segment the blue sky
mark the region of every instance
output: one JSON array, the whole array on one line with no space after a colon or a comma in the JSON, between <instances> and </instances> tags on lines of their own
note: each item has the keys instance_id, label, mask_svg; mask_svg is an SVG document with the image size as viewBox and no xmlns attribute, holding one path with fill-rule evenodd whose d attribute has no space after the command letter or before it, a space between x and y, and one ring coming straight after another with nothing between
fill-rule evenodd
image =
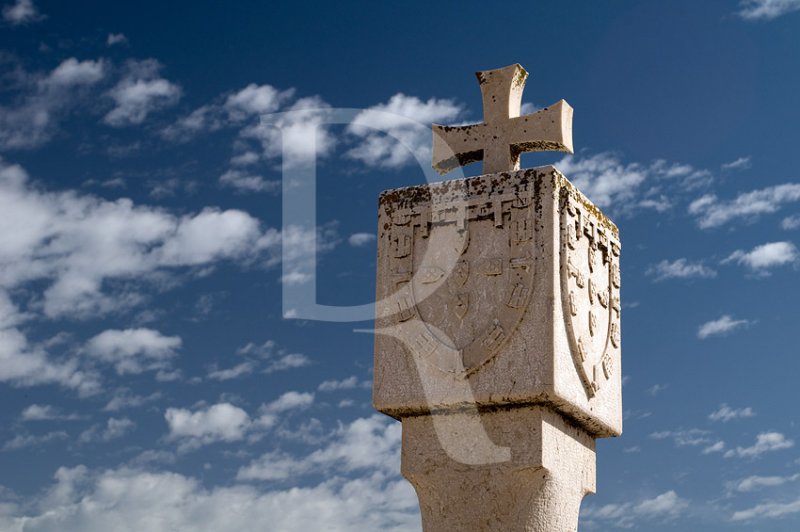
<instances>
[{"instance_id":1,"label":"blue sky","mask_svg":"<svg viewBox=\"0 0 800 532\"><path fill-rule=\"evenodd\" d=\"M524 155L523 166L555 164L619 224L623 249L623 356L625 433L598 445L598 493L582 503L581 530L797 531L800 521L800 437L797 415L800 189L796 127L800 122L800 0L632 2L470 2L463 5L227 2L81 2L7 1L0 32L0 531L208 530L420 530L415 494L399 474L399 425L371 409L372 340L369 321L338 323L298 318L282 298L282 287L301 289L315 280L320 304L365 305L374 297L376 203L379 191L426 181L414 157L430 157L428 124L481 121L480 94L473 72L520 62L531 73L523 100L531 110L565 98L574 108L574 157L553 153ZM282 224L282 153L317 164L317 230ZM425 126L421 130L390 120L381 131L325 123L326 109L388 110ZM285 111L283 139L261 117ZM319 126L316 149L309 151L308 132Z\"/></svg>"}]
</instances>

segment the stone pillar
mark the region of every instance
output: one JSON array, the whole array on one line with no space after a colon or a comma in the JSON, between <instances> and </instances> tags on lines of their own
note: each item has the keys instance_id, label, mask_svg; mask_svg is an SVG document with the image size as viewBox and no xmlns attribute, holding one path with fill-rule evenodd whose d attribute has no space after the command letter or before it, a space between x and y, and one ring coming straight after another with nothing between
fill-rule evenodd
<instances>
[{"instance_id":1,"label":"stone pillar","mask_svg":"<svg viewBox=\"0 0 800 532\"><path fill-rule=\"evenodd\" d=\"M595 491L595 438L621 434L620 316L620 248L617 228L552 166L386 191L380 198L374 391L375 408L403 422L402 473L414 485L421 504L423 531L528 531L547 532L576 530L582 497Z\"/></svg>"}]
</instances>

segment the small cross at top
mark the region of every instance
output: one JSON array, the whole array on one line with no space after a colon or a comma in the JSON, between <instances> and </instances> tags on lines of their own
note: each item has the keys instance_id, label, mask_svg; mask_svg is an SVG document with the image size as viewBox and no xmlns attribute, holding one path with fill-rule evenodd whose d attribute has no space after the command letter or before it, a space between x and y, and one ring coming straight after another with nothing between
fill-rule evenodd
<instances>
[{"instance_id":1,"label":"small cross at top","mask_svg":"<svg viewBox=\"0 0 800 532\"><path fill-rule=\"evenodd\" d=\"M524 152L541 151L560 151L572 153L572 107L563 99L552 105L535 113L520 116L522 95L528 74L521 65L516 64L499 69L477 72L483 99L484 123L465 126L451 126L433 125L433 168L442 175L460 166L483 160L485 174L517 170L520 166L520 154Z\"/></svg>"}]
</instances>

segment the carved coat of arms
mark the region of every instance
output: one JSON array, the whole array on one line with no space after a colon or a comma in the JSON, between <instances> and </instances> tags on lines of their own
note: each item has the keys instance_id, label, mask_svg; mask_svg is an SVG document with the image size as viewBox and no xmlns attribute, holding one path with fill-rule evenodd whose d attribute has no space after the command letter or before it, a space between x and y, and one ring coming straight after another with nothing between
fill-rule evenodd
<instances>
[{"instance_id":1,"label":"carved coat of arms","mask_svg":"<svg viewBox=\"0 0 800 532\"><path fill-rule=\"evenodd\" d=\"M589 398L594 397L615 370L614 365L620 346L620 245L610 227L592 213L596 210L565 190L561 200L561 280L563 309L574 362Z\"/></svg>"},{"instance_id":2,"label":"carved coat of arms","mask_svg":"<svg viewBox=\"0 0 800 532\"><path fill-rule=\"evenodd\" d=\"M533 290L534 271L533 250L535 207L532 203L532 186L523 183L488 195L467 193L451 195L439 201L435 197L430 204L392 212L391 236L387 240L394 266L395 306L390 310L398 323L409 322L409 338L404 339L408 348L441 369L460 374L470 374L493 358L519 325ZM418 322L411 327L412 317Z\"/></svg>"}]
</instances>

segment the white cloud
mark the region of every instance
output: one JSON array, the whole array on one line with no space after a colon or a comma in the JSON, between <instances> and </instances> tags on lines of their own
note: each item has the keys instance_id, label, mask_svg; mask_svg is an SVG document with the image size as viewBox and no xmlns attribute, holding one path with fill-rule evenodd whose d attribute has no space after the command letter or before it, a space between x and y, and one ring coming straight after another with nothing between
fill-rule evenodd
<instances>
[{"instance_id":1,"label":"white cloud","mask_svg":"<svg viewBox=\"0 0 800 532\"><path fill-rule=\"evenodd\" d=\"M798 259L798 250L794 244L786 241L780 242L773 242L760 245L747 252L743 250L737 250L724 260L723 263L736 262L761 273L765 273L764 270L774 267L795 263Z\"/></svg>"},{"instance_id":2,"label":"white cloud","mask_svg":"<svg viewBox=\"0 0 800 532\"><path fill-rule=\"evenodd\" d=\"M720 440L706 447L702 450L702 454L706 455L714 453L720 453L724 451L726 447L725 441Z\"/></svg>"},{"instance_id":3,"label":"white cloud","mask_svg":"<svg viewBox=\"0 0 800 532\"><path fill-rule=\"evenodd\" d=\"M236 92L224 94L208 104L201 106L161 131L162 136L172 141L186 142L198 134L212 132L225 127L241 126L246 120L256 118L263 114L277 111L294 93L293 89L281 90L269 85L261 85L251 84Z\"/></svg>"},{"instance_id":4,"label":"white cloud","mask_svg":"<svg viewBox=\"0 0 800 532\"><path fill-rule=\"evenodd\" d=\"M252 361L246 361L229 368L220 370L219 368L208 373L208 378L210 379L223 381L235 379L253 372L256 366Z\"/></svg>"},{"instance_id":5,"label":"white cloud","mask_svg":"<svg viewBox=\"0 0 800 532\"><path fill-rule=\"evenodd\" d=\"M369 418L360 418L345 426L341 426L332 436L332 441L325 447L298 459L283 453L275 452L268 453L239 470L237 476L238 480L280 480L296 476L335 470L347 472L368 469L378 469L388 474L399 471L399 450L401 435L400 424L376 415Z\"/></svg>"},{"instance_id":6,"label":"white cloud","mask_svg":"<svg viewBox=\"0 0 800 532\"><path fill-rule=\"evenodd\" d=\"M721 167L724 170L743 170L751 168L751 157L747 156L748 157L741 157L731 162L722 164Z\"/></svg>"},{"instance_id":7,"label":"white cloud","mask_svg":"<svg viewBox=\"0 0 800 532\"><path fill-rule=\"evenodd\" d=\"M239 170L231 169L222 174L219 179L220 185L233 188L241 192L273 192L279 190L282 183L278 180L266 180L260 175L252 174Z\"/></svg>"},{"instance_id":8,"label":"white cloud","mask_svg":"<svg viewBox=\"0 0 800 532\"><path fill-rule=\"evenodd\" d=\"M251 342L237 350L237 354L242 355L254 355L265 360L265 365L263 372L268 374L275 372L303 367L311 364L311 359L305 355L300 353L291 353L284 348L278 348L276 343L272 340L268 340L262 344L258 344Z\"/></svg>"},{"instance_id":9,"label":"white cloud","mask_svg":"<svg viewBox=\"0 0 800 532\"><path fill-rule=\"evenodd\" d=\"M800 499L788 502L771 502L759 504L749 509L737 511L731 517L731 521L750 521L756 519L774 519L783 517L800 512Z\"/></svg>"},{"instance_id":10,"label":"white cloud","mask_svg":"<svg viewBox=\"0 0 800 532\"><path fill-rule=\"evenodd\" d=\"M146 530L150 532L169 532L177 530L190 530L194 532L218 532L222 530L277 532L305 532L318 529L321 522L327 529L341 531L361 531L412 532L420 530L417 500L412 487L401 477L370 470L363 478L349 479L336 475L317 484L284 489L237 483L225 487L206 488L201 480L168 471L147 471L125 467L91 472L84 465L72 469L62 468L55 474L55 482L47 492L24 506L0 505L0 529L38 532L61 532L67 530L87 532L105 532L113 530ZM365 449L371 455L376 451Z\"/></svg>"},{"instance_id":11,"label":"white cloud","mask_svg":"<svg viewBox=\"0 0 800 532\"><path fill-rule=\"evenodd\" d=\"M425 101L413 96L409 96L399 93L391 97L387 103L378 104L360 112L346 130L359 138L359 145L348 151L348 156L370 166L389 168L397 168L416 160L414 155L423 160L429 160L431 156L431 123L451 122L459 117L463 112L463 108L452 100L431 98Z\"/></svg>"},{"instance_id":12,"label":"white cloud","mask_svg":"<svg viewBox=\"0 0 800 532\"><path fill-rule=\"evenodd\" d=\"M357 233L351 234L348 239L348 243L352 246L357 247L361 247L371 243L376 240L376 235L372 233L361 232L363 233Z\"/></svg>"},{"instance_id":13,"label":"white cloud","mask_svg":"<svg viewBox=\"0 0 800 532\"><path fill-rule=\"evenodd\" d=\"M84 103L87 89L106 77L107 70L104 60L89 60L79 61L74 58L67 58L49 73L34 73L26 72L19 66L12 75L17 92L13 98L5 98L9 103L0 106L0 147L7 149L31 149L43 144L52 138L57 129L58 122L64 117Z\"/></svg>"},{"instance_id":14,"label":"white cloud","mask_svg":"<svg viewBox=\"0 0 800 532\"><path fill-rule=\"evenodd\" d=\"M781 227L786 230L794 230L800 228L800 215L789 216L784 218L781 223Z\"/></svg>"},{"instance_id":15,"label":"white cloud","mask_svg":"<svg viewBox=\"0 0 800 532\"><path fill-rule=\"evenodd\" d=\"M314 402L314 395L313 393L290 391L283 394L277 399L266 406L266 411L273 413L280 413L299 408L309 407Z\"/></svg>"},{"instance_id":16,"label":"white cloud","mask_svg":"<svg viewBox=\"0 0 800 532\"><path fill-rule=\"evenodd\" d=\"M656 396L668 388L670 386L667 384L663 384L657 383L646 390L649 394L655 397Z\"/></svg>"},{"instance_id":17,"label":"white cloud","mask_svg":"<svg viewBox=\"0 0 800 532\"><path fill-rule=\"evenodd\" d=\"M260 416L255 421L255 426L266 429L271 428L276 425L279 420L279 415L290 411L308 408L314 402L314 394L310 393L303 393L294 391L290 391L283 394L277 399L268 404L262 405L259 409Z\"/></svg>"},{"instance_id":18,"label":"white cloud","mask_svg":"<svg viewBox=\"0 0 800 532\"><path fill-rule=\"evenodd\" d=\"M637 503L628 502L617 504L609 504L601 506L588 506L581 511L581 521L592 526L603 522L611 523L620 528L630 528L639 522L655 519L674 519L681 515L689 506L688 501L678 496L675 491L671 490L651 498L642 500Z\"/></svg>"},{"instance_id":19,"label":"white cloud","mask_svg":"<svg viewBox=\"0 0 800 532\"><path fill-rule=\"evenodd\" d=\"M685 258L680 258L673 261L663 260L647 269L647 274L654 277L655 281L660 281L668 279L710 278L716 277L717 273L716 271L699 262L694 263Z\"/></svg>"},{"instance_id":20,"label":"white cloud","mask_svg":"<svg viewBox=\"0 0 800 532\"><path fill-rule=\"evenodd\" d=\"M147 396L131 394L130 390L124 389L124 388L117 391L114 395L108 402L103 409L105 411L112 411L112 412L130 408L138 408L148 403L153 402L161 398L162 394L159 392L155 392Z\"/></svg>"},{"instance_id":21,"label":"white cloud","mask_svg":"<svg viewBox=\"0 0 800 532\"><path fill-rule=\"evenodd\" d=\"M223 106L232 121L241 121L248 118L261 115L267 113L275 112L280 106L284 102L293 95L294 91L292 90L281 91L269 85L259 85L252 83L246 87L235 93L231 94L227 97Z\"/></svg>"},{"instance_id":22,"label":"white cloud","mask_svg":"<svg viewBox=\"0 0 800 532\"><path fill-rule=\"evenodd\" d=\"M236 259L251 260L266 252L269 266L280 263L281 233L272 228L262 232L259 221L243 211L207 208L197 213L176 217L162 209L134 205L132 201L124 198L111 202L89 195L80 195L73 192L48 192L30 183L27 174L21 167L0 162L0 209L6 218L4 237L0 243L0 288L16 288L33 281L45 281L45 288L39 304L47 316L83 317L112 311L140 303L141 297L134 289L141 283L171 275L178 268L212 266L218 261ZM295 246L292 258L301 266L311 268L307 254L310 249L307 242L305 247ZM110 279L127 281L112 294L108 294ZM302 243L307 234L295 230L290 236L293 243ZM321 244L321 251L331 248Z\"/></svg>"},{"instance_id":23,"label":"white cloud","mask_svg":"<svg viewBox=\"0 0 800 532\"><path fill-rule=\"evenodd\" d=\"M775 487L800 480L800 473L786 476L752 476L730 483L730 487L734 490L740 492L751 492L763 488Z\"/></svg>"},{"instance_id":24,"label":"white cloud","mask_svg":"<svg viewBox=\"0 0 800 532\"><path fill-rule=\"evenodd\" d=\"M126 36L122 33L109 33L106 42L107 46L113 46L119 44L127 44L128 40Z\"/></svg>"},{"instance_id":25,"label":"white cloud","mask_svg":"<svg viewBox=\"0 0 800 532\"><path fill-rule=\"evenodd\" d=\"M92 60L79 61L74 58L69 58L56 67L43 82L45 84L67 87L81 85L90 85L96 83L105 77L105 64L101 61L90 61Z\"/></svg>"},{"instance_id":26,"label":"white cloud","mask_svg":"<svg viewBox=\"0 0 800 532\"><path fill-rule=\"evenodd\" d=\"M677 447L692 447L711 444L710 432L706 430L693 428L688 430L664 431L655 432L650 434L650 438L657 440L664 440L671 439Z\"/></svg>"},{"instance_id":27,"label":"white cloud","mask_svg":"<svg viewBox=\"0 0 800 532\"><path fill-rule=\"evenodd\" d=\"M691 190L707 186L713 180L709 171L696 169L690 165L657 160L648 165L634 163L624 164L615 153L603 152L587 157L569 155L554 165L591 200L600 207L630 212L640 209L652 209L660 213L670 209L675 198L680 191Z\"/></svg>"},{"instance_id":28,"label":"white cloud","mask_svg":"<svg viewBox=\"0 0 800 532\"><path fill-rule=\"evenodd\" d=\"M61 420L75 420L81 418L76 414L66 414L61 412L61 410L50 405L46 405L32 404L24 409L21 414L21 419L24 421L38 421Z\"/></svg>"},{"instance_id":29,"label":"white cloud","mask_svg":"<svg viewBox=\"0 0 800 532\"><path fill-rule=\"evenodd\" d=\"M113 365L119 375L140 373L147 370L156 370L169 368L170 359L177 355L176 350L181 347L182 341L180 337L174 336L166 336L155 330L144 328L120 330L106 330L90 339L86 345L86 352L95 359Z\"/></svg>"},{"instance_id":30,"label":"white cloud","mask_svg":"<svg viewBox=\"0 0 800 532\"><path fill-rule=\"evenodd\" d=\"M193 411L179 408L168 408L164 414L169 427L169 438L175 440L182 440L184 450L219 441L229 442L243 439L251 423L250 417L244 410L229 403L223 402Z\"/></svg>"},{"instance_id":31,"label":"white cloud","mask_svg":"<svg viewBox=\"0 0 800 532\"><path fill-rule=\"evenodd\" d=\"M697 335L699 339L705 339L711 336L723 335L740 328L748 326L751 323L747 320L735 320L729 315L724 315L718 319L707 322L701 325L698 329Z\"/></svg>"},{"instance_id":32,"label":"white cloud","mask_svg":"<svg viewBox=\"0 0 800 532\"><path fill-rule=\"evenodd\" d=\"M783 204L800 201L800 184L787 183L740 194L735 199L728 201L719 200L716 195L710 194L704 195L692 202L689 206L688 211L697 217L699 226L705 229L722 226L737 219L743 219L750 221L757 219L761 215L777 212Z\"/></svg>"},{"instance_id":33,"label":"white cloud","mask_svg":"<svg viewBox=\"0 0 800 532\"><path fill-rule=\"evenodd\" d=\"M77 361L71 358L53 360L40 345L31 345L24 334L18 329L14 327L0 328L0 382L5 382L18 386L29 386L54 383L69 388L77 390L81 395L89 395L97 392L99 388L99 379L94 373L81 370ZM0 303L4 292L0 289ZM0 323L7 320L0 316Z\"/></svg>"},{"instance_id":34,"label":"white cloud","mask_svg":"<svg viewBox=\"0 0 800 532\"><path fill-rule=\"evenodd\" d=\"M107 419L106 426L94 425L80 434L78 441L82 443L86 443L98 441L103 442L108 442L115 439L121 438L133 430L136 426L135 422L128 418L112 418Z\"/></svg>"},{"instance_id":35,"label":"white cloud","mask_svg":"<svg viewBox=\"0 0 800 532\"><path fill-rule=\"evenodd\" d=\"M289 353L268 361L263 373L270 373L303 367L310 365L311 361L306 355L298 353Z\"/></svg>"},{"instance_id":36,"label":"white cloud","mask_svg":"<svg viewBox=\"0 0 800 532\"><path fill-rule=\"evenodd\" d=\"M330 106L319 97L308 97L297 100L286 110L286 114L279 115L269 122L260 121L241 130L239 134L243 139L255 139L260 143L265 156L269 158L282 158L282 164L286 167L303 166L329 154L336 144L336 139L326 127Z\"/></svg>"},{"instance_id":37,"label":"white cloud","mask_svg":"<svg viewBox=\"0 0 800 532\"><path fill-rule=\"evenodd\" d=\"M318 386L318 390L324 392L328 392L340 390L347 390L354 389L360 386L363 387L364 383L360 382L358 378L354 375L341 380L328 380L324 381Z\"/></svg>"},{"instance_id":38,"label":"white cloud","mask_svg":"<svg viewBox=\"0 0 800 532\"><path fill-rule=\"evenodd\" d=\"M28 448L43 445L58 440L64 440L68 438L68 434L64 431L53 431L41 435L19 434L4 444L2 450L7 451Z\"/></svg>"},{"instance_id":39,"label":"white cloud","mask_svg":"<svg viewBox=\"0 0 800 532\"><path fill-rule=\"evenodd\" d=\"M712 421L718 421L727 422L736 419L754 417L756 412L750 407L735 409L730 407L726 404L722 404L719 409L709 414L708 418Z\"/></svg>"},{"instance_id":40,"label":"white cloud","mask_svg":"<svg viewBox=\"0 0 800 532\"><path fill-rule=\"evenodd\" d=\"M265 233L261 240L260 245L268 248L274 252L267 265L276 265L283 259L281 282L289 284L303 284L315 277L317 264L316 257L334 249L340 242L335 223L319 227L316 231L293 225L286 227L280 232Z\"/></svg>"},{"instance_id":41,"label":"white cloud","mask_svg":"<svg viewBox=\"0 0 800 532\"><path fill-rule=\"evenodd\" d=\"M160 63L153 59L139 61L130 61L127 66L128 72L108 94L115 101L115 107L104 116L104 123L116 127L140 124L145 121L148 115L156 111L173 105L178 102L183 92L180 87L159 76Z\"/></svg>"},{"instance_id":42,"label":"white cloud","mask_svg":"<svg viewBox=\"0 0 800 532\"><path fill-rule=\"evenodd\" d=\"M741 10L737 13L742 19L750 21L761 20L771 20L800 9L800 0L741 0L740 5Z\"/></svg>"},{"instance_id":43,"label":"white cloud","mask_svg":"<svg viewBox=\"0 0 800 532\"><path fill-rule=\"evenodd\" d=\"M765 453L770 452L787 449L794 446L794 441L787 438L781 433L773 432L762 433L757 435L755 445L748 447L738 447L729 450L723 455L727 458L735 457L742 458L756 458Z\"/></svg>"},{"instance_id":44,"label":"white cloud","mask_svg":"<svg viewBox=\"0 0 800 532\"><path fill-rule=\"evenodd\" d=\"M32 0L16 0L15 4L7 5L2 10L4 20L12 25L24 25L33 22L39 21L45 18L39 11Z\"/></svg>"}]
</instances>

